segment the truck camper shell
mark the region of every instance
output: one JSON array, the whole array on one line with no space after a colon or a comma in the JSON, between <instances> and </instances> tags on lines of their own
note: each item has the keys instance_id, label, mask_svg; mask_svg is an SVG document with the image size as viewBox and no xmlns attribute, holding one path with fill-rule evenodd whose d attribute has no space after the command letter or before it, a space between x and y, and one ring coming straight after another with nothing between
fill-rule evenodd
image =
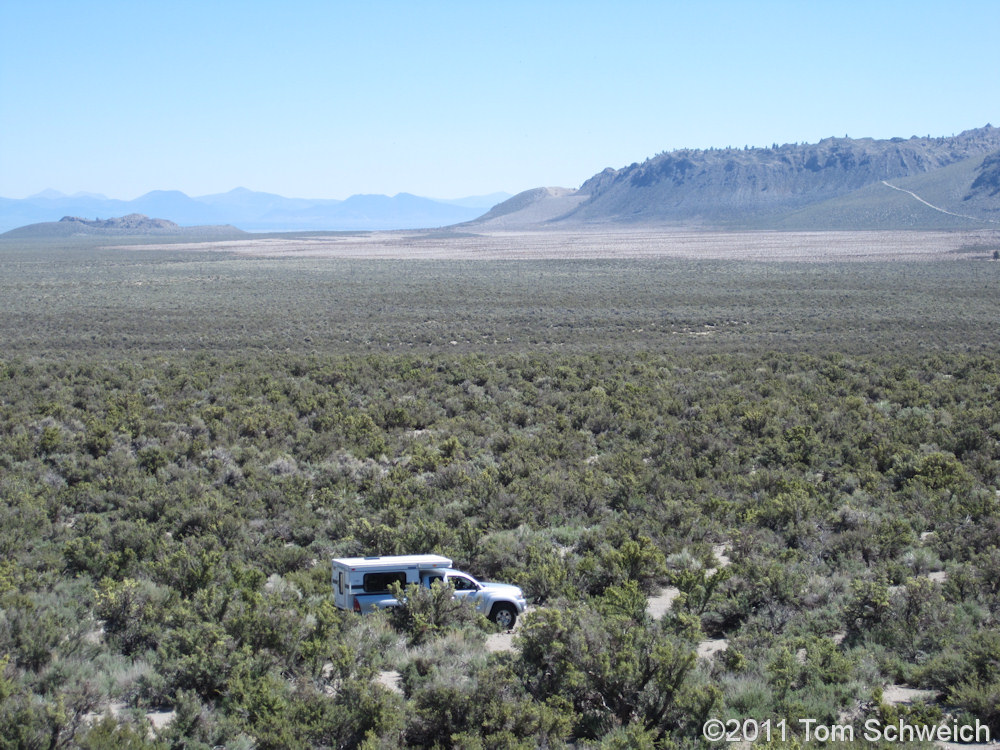
<instances>
[{"instance_id":1,"label":"truck camper shell","mask_svg":"<svg viewBox=\"0 0 1000 750\"><path fill-rule=\"evenodd\" d=\"M411 567L419 569L425 569L441 567L451 567L452 560L443 556L431 554L422 554L420 555L376 556L366 557L334 558L332 562L351 568L380 568Z\"/></svg>"},{"instance_id":2,"label":"truck camper shell","mask_svg":"<svg viewBox=\"0 0 1000 750\"><path fill-rule=\"evenodd\" d=\"M420 571L438 568L447 569L452 567L452 560L438 554L339 558L332 558L332 584L334 592L334 603L338 608L357 611L366 611L396 604L389 593L389 587L394 581L404 585L420 582Z\"/></svg>"},{"instance_id":3,"label":"truck camper shell","mask_svg":"<svg viewBox=\"0 0 1000 750\"><path fill-rule=\"evenodd\" d=\"M512 628L519 614L524 612L527 604L523 591L516 586L500 583L480 582L469 574L452 568L452 560L439 555L413 555L339 558L332 558L332 583L335 605L340 609L365 612L399 606L400 602L389 591L394 582L404 587L410 584L418 584L429 588L437 582L453 587L456 598L467 598L474 603L475 609L505 629Z\"/></svg>"}]
</instances>

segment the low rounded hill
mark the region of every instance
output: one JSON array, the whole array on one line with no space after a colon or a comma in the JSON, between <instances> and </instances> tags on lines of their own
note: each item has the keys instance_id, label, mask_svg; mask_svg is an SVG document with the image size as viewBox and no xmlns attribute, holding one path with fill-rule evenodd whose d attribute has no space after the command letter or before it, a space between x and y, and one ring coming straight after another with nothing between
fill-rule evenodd
<instances>
[{"instance_id":1,"label":"low rounded hill","mask_svg":"<svg viewBox=\"0 0 1000 750\"><path fill-rule=\"evenodd\" d=\"M120 217L90 220L78 217L67 216L56 222L45 222L27 225L2 233L0 237L7 239L53 239L77 237L137 237L154 236L167 238L174 237L189 239L197 237L222 238L234 236L245 236L246 233L232 226L206 226L184 227L165 219L147 217L142 214L135 213Z\"/></svg>"}]
</instances>

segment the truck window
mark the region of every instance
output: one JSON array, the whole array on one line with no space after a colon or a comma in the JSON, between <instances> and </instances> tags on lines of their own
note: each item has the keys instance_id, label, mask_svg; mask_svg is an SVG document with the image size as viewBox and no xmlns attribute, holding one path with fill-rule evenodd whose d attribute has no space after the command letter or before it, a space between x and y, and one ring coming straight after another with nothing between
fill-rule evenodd
<instances>
[{"instance_id":1,"label":"truck window","mask_svg":"<svg viewBox=\"0 0 1000 750\"><path fill-rule=\"evenodd\" d=\"M474 582L467 578L459 576L450 576L449 581L454 585L455 591L478 590L478 588Z\"/></svg>"},{"instance_id":2,"label":"truck window","mask_svg":"<svg viewBox=\"0 0 1000 750\"><path fill-rule=\"evenodd\" d=\"M402 586L406 586L406 576L404 572L400 571L388 572L366 573L363 578L363 590L367 593L379 593L388 591L388 587L394 582L398 582Z\"/></svg>"},{"instance_id":3,"label":"truck window","mask_svg":"<svg viewBox=\"0 0 1000 750\"><path fill-rule=\"evenodd\" d=\"M444 582L444 575L432 575L426 577L427 585L429 587L435 582Z\"/></svg>"}]
</instances>

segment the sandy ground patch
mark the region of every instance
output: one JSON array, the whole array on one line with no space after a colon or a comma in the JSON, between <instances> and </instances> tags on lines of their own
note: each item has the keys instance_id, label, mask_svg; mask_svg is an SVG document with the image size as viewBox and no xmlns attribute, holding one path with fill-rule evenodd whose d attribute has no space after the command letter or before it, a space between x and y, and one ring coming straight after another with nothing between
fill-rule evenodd
<instances>
[{"instance_id":1,"label":"sandy ground patch","mask_svg":"<svg viewBox=\"0 0 1000 750\"><path fill-rule=\"evenodd\" d=\"M647 613L654 619L660 618L669 611L675 598L679 595L680 591L674 587L665 587L647 599ZM728 543L713 546L713 553L720 569L730 565L731 561L727 553L731 549ZM710 576L717 569L711 568L706 571Z\"/></svg>"},{"instance_id":2,"label":"sandy ground patch","mask_svg":"<svg viewBox=\"0 0 1000 750\"><path fill-rule=\"evenodd\" d=\"M909 705L918 700L928 701L934 699L937 694L934 690L926 690L911 688L900 685L888 685L883 690L883 694L882 701L887 704L894 705Z\"/></svg>"},{"instance_id":3,"label":"sandy ground patch","mask_svg":"<svg viewBox=\"0 0 1000 750\"><path fill-rule=\"evenodd\" d=\"M520 614L512 629L504 632L491 634L487 636L485 646L488 652L492 653L514 651L513 640L514 635L521 626L524 616L534 608L529 606L524 613Z\"/></svg>"},{"instance_id":4,"label":"sandy ground patch","mask_svg":"<svg viewBox=\"0 0 1000 750\"><path fill-rule=\"evenodd\" d=\"M711 659L717 654L727 650L728 646L728 639L723 638L719 639L708 640L700 642L697 648L697 654L699 658Z\"/></svg>"},{"instance_id":5,"label":"sandy ground patch","mask_svg":"<svg viewBox=\"0 0 1000 750\"><path fill-rule=\"evenodd\" d=\"M84 714L83 720L88 723L93 723L100 720L105 714L109 714L116 719L129 708L124 702L116 701L109 703L104 711L100 712L91 712ZM150 723L152 729L157 730L161 729L168 725L176 716L176 712L172 710L168 711L149 711L145 712L145 717Z\"/></svg>"},{"instance_id":6,"label":"sandy ground patch","mask_svg":"<svg viewBox=\"0 0 1000 750\"><path fill-rule=\"evenodd\" d=\"M718 563L718 567L723 568L728 566L732 563L727 553L730 551L730 546L727 544L721 544L713 546L713 553Z\"/></svg>"},{"instance_id":7,"label":"sandy ground patch","mask_svg":"<svg viewBox=\"0 0 1000 750\"><path fill-rule=\"evenodd\" d=\"M104 715L109 714L115 719L128 708L124 702L116 701L112 701L101 711L91 711L83 715L83 720L88 723L93 723L100 720Z\"/></svg>"},{"instance_id":8,"label":"sandy ground patch","mask_svg":"<svg viewBox=\"0 0 1000 750\"><path fill-rule=\"evenodd\" d=\"M401 687L401 674L397 671L391 670L380 671L376 679L377 684L381 685L390 691L402 695L403 691Z\"/></svg>"},{"instance_id":9,"label":"sandy ground patch","mask_svg":"<svg viewBox=\"0 0 1000 750\"><path fill-rule=\"evenodd\" d=\"M647 603L647 613L654 619L658 619L668 612L674 599L679 595L680 591L674 587L665 587L657 594L649 597Z\"/></svg>"},{"instance_id":10,"label":"sandy ground patch","mask_svg":"<svg viewBox=\"0 0 1000 750\"><path fill-rule=\"evenodd\" d=\"M159 712L147 712L146 716L154 728L158 730L163 728L169 724L176 716L176 711L161 711Z\"/></svg>"},{"instance_id":11,"label":"sandy ground patch","mask_svg":"<svg viewBox=\"0 0 1000 750\"><path fill-rule=\"evenodd\" d=\"M374 232L363 234L303 236L135 246L119 246L123 249L213 251L260 257L472 260L603 258L665 258L746 261L862 261L959 259L991 256L987 248L996 245L997 232L986 230L962 232L888 231L814 231L810 232L740 231L736 232L646 229L599 228L577 231L490 231L452 234L445 231ZM967 252L969 248L983 248L981 252Z\"/></svg>"},{"instance_id":12,"label":"sandy ground patch","mask_svg":"<svg viewBox=\"0 0 1000 750\"><path fill-rule=\"evenodd\" d=\"M491 653L513 651L513 631L503 633L487 635L486 645L486 650Z\"/></svg>"}]
</instances>

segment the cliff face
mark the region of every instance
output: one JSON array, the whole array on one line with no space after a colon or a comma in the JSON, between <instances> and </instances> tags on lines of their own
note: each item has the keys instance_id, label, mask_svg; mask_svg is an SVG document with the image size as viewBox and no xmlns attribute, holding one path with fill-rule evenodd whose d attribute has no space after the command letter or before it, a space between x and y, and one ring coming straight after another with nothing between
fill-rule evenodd
<instances>
[{"instance_id":1,"label":"cliff face","mask_svg":"<svg viewBox=\"0 0 1000 750\"><path fill-rule=\"evenodd\" d=\"M519 194L465 226L489 228L567 228L600 225L670 225L760 229L922 229L989 228L1000 223L1000 130L989 125L948 138L871 139L829 138L814 144L775 144L768 148L677 150L619 169L608 168L588 179L579 189L537 188Z\"/></svg>"},{"instance_id":2,"label":"cliff face","mask_svg":"<svg viewBox=\"0 0 1000 750\"><path fill-rule=\"evenodd\" d=\"M995 197L1000 196L1000 151L984 159L980 167L976 178L971 185L965 199L969 200L979 197Z\"/></svg>"},{"instance_id":3,"label":"cliff face","mask_svg":"<svg viewBox=\"0 0 1000 750\"><path fill-rule=\"evenodd\" d=\"M929 173L956 163L1000 151L1000 129L988 126L949 138L871 139L828 138L816 144L789 144L767 148L691 150L673 151L618 170L606 169L581 185L579 192L589 196L572 215L573 220L588 222L611 221L639 222L674 221L721 223L763 220L847 194L873 184ZM977 189L986 189L1000 178L1000 163L991 171L985 171Z\"/></svg>"}]
</instances>

